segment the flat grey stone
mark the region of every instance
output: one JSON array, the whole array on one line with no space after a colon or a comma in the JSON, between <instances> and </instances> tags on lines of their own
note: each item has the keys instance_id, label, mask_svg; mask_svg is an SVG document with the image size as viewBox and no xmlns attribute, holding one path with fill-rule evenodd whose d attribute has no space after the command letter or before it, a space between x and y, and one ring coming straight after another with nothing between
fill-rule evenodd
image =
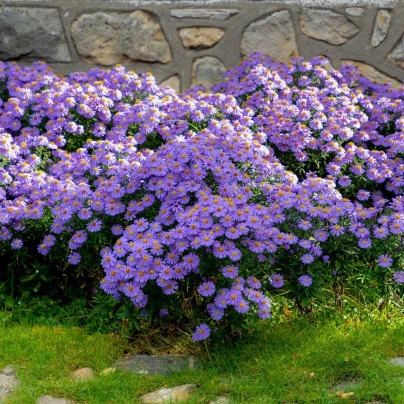
<instances>
[{"instance_id":1,"label":"flat grey stone","mask_svg":"<svg viewBox=\"0 0 404 404\"><path fill-rule=\"evenodd\" d=\"M343 381L333 387L337 391L349 391L353 389L355 389L362 386L363 382L359 380L353 380L349 381Z\"/></svg>"},{"instance_id":2,"label":"flat grey stone","mask_svg":"<svg viewBox=\"0 0 404 404\"><path fill-rule=\"evenodd\" d=\"M115 367L123 370L141 374L150 374L154 375L158 374L162 375L166 375L172 372L179 372L193 369L196 367L195 363L196 359L194 357L180 356L173 356L169 355L163 356L135 355L115 363Z\"/></svg>"},{"instance_id":3,"label":"flat grey stone","mask_svg":"<svg viewBox=\"0 0 404 404\"><path fill-rule=\"evenodd\" d=\"M390 24L391 18L391 13L386 10L380 10L377 15L373 34L371 39L371 43L373 47L377 47L381 42L383 42L387 35Z\"/></svg>"},{"instance_id":4,"label":"flat grey stone","mask_svg":"<svg viewBox=\"0 0 404 404\"><path fill-rule=\"evenodd\" d=\"M396 45L388 55L387 58L395 64L400 67L404 69L404 34L400 39Z\"/></svg>"},{"instance_id":5,"label":"flat grey stone","mask_svg":"<svg viewBox=\"0 0 404 404\"><path fill-rule=\"evenodd\" d=\"M37 404L74 404L74 402L73 401L62 398L57 398L47 395L38 397Z\"/></svg>"},{"instance_id":6,"label":"flat grey stone","mask_svg":"<svg viewBox=\"0 0 404 404\"><path fill-rule=\"evenodd\" d=\"M193 8L188 9L172 9L169 14L173 17L181 19L184 18L201 18L210 20L214 20L223 21L228 19L232 16L238 13L238 10L234 9L213 9Z\"/></svg>"},{"instance_id":7,"label":"flat grey stone","mask_svg":"<svg viewBox=\"0 0 404 404\"><path fill-rule=\"evenodd\" d=\"M192 69L191 85L194 86L200 84L204 86L209 90L213 84L220 82L223 78L223 74L226 70L226 69L222 62L218 59L214 57L210 56L207 56L196 59L193 64Z\"/></svg>"},{"instance_id":8,"label":"flat grey stone","mask_svg":"<svg viewBox=\"0 0 404 404\"><path fill-rule=\"evenodd\" d=\"M363 13L364 9L359 7L348 7L350 8L346 8L345 11L348 15L352 16L357 17L361 16Z\"/></svg>"},{"instance_id":9,"label":"flat grey stone","mask_svg":"<svg viewBox=\"0 0 404 404\"><path fill-rule=\"evenodd\" d=\"M9 365L5 367L0 373L1 373L8 376L15 376L15 371L13 367Z\"/></svg>"},{"instance_id":10,"label":"flat grey stone","mask_svg":"<svg viewBox=\"0 0 404 404\"><path fill-rule=\"evenodd\" d=\"M5 7L0 9L0 60L6 60L20 58L27 60L31 60L44 59L50 62L71 62L71 58L59 13L59 11L55 8L15 7Z\"/></svg>"},{"instance_id":11,"label":"flat grey stone","mask_svg":"<svg viewBox=\"0 0 404 404\"><path fill-rule=\"evenodd\" d=\"M9 394L11 394L14 389L19 383L14 370L11 366L8 366L1 371L0 372L0 400L4 400Z\"/></svg>"},{"instance_id":12,"label":"flat grey stone","mask_svg":"<svg viewBox=\"0 0 404 404\"><path fill-rule=\"evenodd\" d=\"M395 358L391 358L389 362L394 365L402 367L404 367L404 357L397 357Z\"/></svg>"},{"instance_id":13,"label":"flat grey stone","mask_svg":"<svg viewBox=\"0 0 404 404\"><path fill-rule=\"evenodd\" d=\"M110 65L132 61L156 62L167 63L171 61L171 52L161 27L154 15L143 11L137 10L131 13L96 12L91 14L84 14L78 17L73 23L71 29L72 36L78 52L85 61L105 65Z\"/></svg>"},{"instance_id":14,"label":"flat grey stone","mask_svg":"<svg viewBox=\"0 0 404 404\"><path fill-rule=\"evenodd\" d=\"M141 402L145 404L158 404L173 403L179 401L184 401L190 398L196 390L196 386L191 384L187 384L171 388L165 388L151 392L140 397Z\"/></svg>"},{"instance_id":15,"label":"flat grey stone","mask_svg":"<svg viewBox=\"0 0 404 404\"><path fill-rule=\"evenodd\" d=\"M345 43L359 32L359 28L345 16L330 10L320 9L311 9L305 8L300 15L300 26L303 33L308 36L315 39L324 41L334 45L340 45Z\"/></svg>"},{"instance_id":16,"label":"flat grey stone","mask_svg":"<svg viewBox=\"0 0 404 404\"><path fill-rule=\"evenodd\" d=\"M288 11L285 10L276 12L265 18L252 23L245 29L241 42L241 52L243 56L247 56L254 51L259 51L264 53L268 53L276 59L283 62L287 63L291 57L298 56L298 51L295 37L295 33L291 17Z\"/></svg>"}]
</instances>

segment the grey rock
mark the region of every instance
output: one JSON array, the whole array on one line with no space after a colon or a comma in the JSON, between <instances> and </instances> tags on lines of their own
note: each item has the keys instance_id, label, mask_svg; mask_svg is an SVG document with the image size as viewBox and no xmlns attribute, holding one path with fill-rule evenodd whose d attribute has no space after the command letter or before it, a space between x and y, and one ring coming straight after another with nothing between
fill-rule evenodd
<instances>
[{"instance_id":1,"label":"grey rock","mask_svg":"<svg viewBox=\"0 0 404 404\"><path fill-rule=\"evenodd\" d=\"M254 22L247 27L243 35L241 42L241 52L244 57L254 51L259 51L270 54L275 58L283 62L288 62L291 57L298 55L298 51L295 38L295 34L293 24L289 12L287 10L276 12L265 18L258 21Z\"/></svg>"},{"instance_id":2,"label":"grey rock","mask_svg":"<svg viewBox=\"0 0 404 404\"><path fill-rule=\"evenodd\" d=\"M334 45L340 45L345 43L359 32L359 28L346 17L343 15L330 10L320 9L303 9L300 15L300 24L302 32L309 37L327 42Z\"/></svg>"},{"instance_id":3,"label":"grey rock","mask_svg":"<svg viewBox=\"0 0 404 404\"><path fill-rule=\"evenodd\" d=\"M155 404L172 403L178 401L184 401L190 398L195 391L197 386L191 384L187 384L171 388L164 388L144 395L140 397L141 402L145 404Z\"/></svg>"},{"instance_id":4,"label":"grey rock","mask_svg":"<svg viewBox=\"0 0 404 404\"><path fill-rule=\"evenodd\" d=\"M59 11L55 8L15 7L5 7L0 9L0 60L6 60L20 58L30 61L39 59L43 59L50 62L71 62L71 57L64 33Z\"/></svg>"},{"instance_id":5,"label":"grey rock","mask_svg":"<svg viewBox=\"0 0 404 404\"><path fill-rule=\"evenodd\" d=\"M352 16L357 17L361 16L363 13L364 9L360 7L348 7L350 8L346 8L345 11L348 15Z\"/></svg>"},{"instance_id":6,"label":"grey rock","mask_svg":"<svg viewBox=\"0 0 404 404\"><path fill-rule=\"evenodd\" d=\"M44 395L44 396L39 397L37 401L37 404L74 404L74 402L73 401L62 398L56 398L48 395Z\"/></svg>"},{"instance_id":7,"label":"grey rock","mask_svg":"<svg viewBox=\"0 0 404 404\"><path fill-rule=\"evenodd\" d=\"M210 404L230 404L231 402L231 400L227 397L223 396L219 396L214 400L209 403Z\"/></svg>"},{"instance_id":8,"label":"grey rock","mask_svg":"<svg viewBox=\"0 0 404 404\"><path fill-rule=\"evenodd\" d=\"M212 9L193 8L189 9L172 9L169 14L173 17L181 19L184 18L201 18L210 20L214 20L223 21L228 19L232 16L238 13L238 9Z\"/></svg>"},{"instance_id":9,"label":"grey rock","mask_svg":"<svg viewBox=\"0 0 404 404\"><path fill-rule=\"evenodd\" d=\"M11 366L8 366L1 371L0 372L0 401L5 399L9 394L11 394L14 389L19 383L14 370Z\"/></svg>"},{"instance_id":10,"label":"grey rock","mask_svg":"<svg viewBox=\"0 0 404 404\"><path fill-rule=\"evenodd\" d=\"M201 84L209 90L212 86L212 85L222 80L223 74L226 69L220 60L214 57L206 56L196 59L193 64L192 69L191 86Z\"/></svg>"},{"instance_id":11,"label":"grey rock","mask_svg":"<svg viewBox=\"0 0 404 404\"><path fill-rule=\"evenodd\" d=\"M353 389L355 389L362 386L363 382L359 380L351 380L349 381L343 381L338 384L334 386L335 391L350 391Z\"/></svg>"},{"instance_id":12,"label":"grey rock","mask_svg":"<svg viewBox=\"0 0 404 404\"><path fill-rule=\"evenodd\" d=\"M161 27L154 15L138 10L131 13L110 13L98 12L79 16L72 24L71 33L78 52L87 62L105 65L110 65L132 61L139 61L167 63L171 61L171 52Z\"/></svg>"},{"instance_id":13,"label":"grey rock","mask_svg":"<svg viewBox=\"0 0 404 404\"><path fill-rule=\"evenodd\" d=\"M0 372L4 375L11 376L15 376L15 371L13 367L9 365L7 366Z\"/></svg>"},{"instance_id":14,"label":"grey rock","mask_svg":"<svg viewBox=\"0 0 404 404\"><path fill-rule=\"evenodd\" d=\"M179 35L185 48L188 49L206 49L211 47L220 42L224 35L224 30L220 28L214 27L188 27L179 29Z\"/></svg>"},{"instance_id":15,"label":"grey rock","mask_svg":"<svg viewBox=\"0 0 404 404\"><path fill-rule=\"evenodd\" d=\"M398 357L394 358L391 358L389 362L394 365L396 366L403 367L404 367L404 357Z\"/></svg>"},{"instance_id":16,"label":"grey rock","mask_svg":"<svg viewBox=\"0 0 404 404\"><path fill-rule=\"evenodd\" d=\"M402 36L396 45L393 49L388 55L387 58L395 64L400 67L404 69L404 36Z\"/></svg>"},{"instance_id":17,"label":"grey rock","mask_svg":"<svg viewBox=\"0 0 404 404\"><path fill-rule=\"evenodd\" d=\"M176 76L172 76L164 80L160 83L160 86L168 86L175 90L178 94L180 91L180 81L178 77L178 76L174 75Z\"/></svg>"},{"instance_id":18,"label":"grey rock","mask_svg":"<svg viewBox=\"0 0 404 404\"><path fill-rule=\"evenodd\" d=\"M383 42L387 35L390 24L391 18L391 13L385 10L380 10L377 15L373 34L371 39L371 43L373 47L377 47L381 42Z\"/></svg>"},{"instance_id":19,"label":"grey rock","mask_svg":"<svg viewBox=\"0 0 404 404\"><path fill-rule=\"evenodd\" d=\"M195 367L195 357L179 356L174 356L168 355L164 356L134 355L130 357L120 361L115 364L115 367L123 370L141 374L157 374L166 375L172 372L176 372L194 369Z\"/></svg>"},{"instance_id":20,"label":"grey rock","mask_svg":"<svg viewBox=\"0 0 404 404\"><path fill-rule=\"evenodd\" d=\"M382 84L385 83L389 83L395 89L399 89L402 87L402 83L395 79L383 73L372 66L365 63L356 61L348 60L342 60L340 64L349 64L355 66L360 69L363 74L374 82Z\"/></svg>"}]
</instances>

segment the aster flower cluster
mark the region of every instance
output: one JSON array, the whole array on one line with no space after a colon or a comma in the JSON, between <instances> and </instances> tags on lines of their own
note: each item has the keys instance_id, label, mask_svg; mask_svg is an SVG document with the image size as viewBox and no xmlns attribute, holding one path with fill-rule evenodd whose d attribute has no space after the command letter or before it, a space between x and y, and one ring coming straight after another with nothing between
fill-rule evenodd
<instances>
[{"instance_id":1,"label":"aster flower cluster","mask_svg":"<svg viewBox=\"0 0 404 404\"><path fill-rule=\"evenodd\" d=\"M56 244L65 243L68 251L66 258L71 265L79 265L87 244L95 242L97 234L107 234L112 243L102 246L100 260L105 276L101 282L101 289L118 299L125 295L141 311L152 309L151 290L174 299L188 279L193 279L198 301L206 303L207 322L220 324L230 315L257 314L262 320L271 316L271 302L265 294L266 278L274 288L282 288L287 281L305 293L317 283L316 262L328 262L331 249L341 240L354 241L359 251L364 249L380 268L388 272L402 261L397 251L404 229L402 189L404 182L404 126L402 92L372 83L352 68L328 72L321 57L308 62L298 59L286 66L260 54L255 54L227 74L211 95L196 87L180 95L166 87L160 88L150 74L138 75L119 66L106 70L96 69L63 77L56 76L45 64L36 63L31 67L21 67L13 63L0 63L0 239L14 250L23 249L24 241L20 235L27 222L51 218L50 229L38 246L38 254L47 255ZM208 338L212 330L205 322L196 329L194 341ZM299 264L292 270L275 265L286 254ZM255 268L268 263L276 269L259 280ZM400 271L389 275L397 283L403 283Z\"/></svg>"}]
</instances>

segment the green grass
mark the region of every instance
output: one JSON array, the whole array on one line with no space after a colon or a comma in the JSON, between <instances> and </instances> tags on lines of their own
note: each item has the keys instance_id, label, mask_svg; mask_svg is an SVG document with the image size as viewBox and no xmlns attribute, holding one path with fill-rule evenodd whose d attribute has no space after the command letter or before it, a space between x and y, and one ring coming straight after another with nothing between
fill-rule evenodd
<instances>
[{"instance_id":1,"label":"green grass","mask_svg":"<svg viewBox=\"0 0 404 404\"><path fill-rule=\"evenodd\" d=\"M206 355L201 367L196 370L164 377L149 376L118 372L105 376L98 375L102 370L110 366L128 350L127 340L114 335L88 334L82 329L66 326L14 324L0 327L0 369L10 363L17 369L20 385L9 399L7 403L24 404L35 403L38 397L45 394L72 399L80 403L136 403L140 395L162 387L193 383L199 386L196 395L187 403L207 403L219 394L229 396L236 403L337 403L341 402L364 403L374 400L380 400L386 403L404 404L404 387L399 380L404 377L404 368L390 366L385 360L397 356L404 356L404 320L399 317L390 320L371 318L362 322L339 318L332 320L320 320L314 323L301 319L274 323L268 322L256 325L250 334L231 346L209 347L210 361ZM340 381L362 379L362 386L349 390L355 393L351 398L343 400L338 398L333 387ZM95 379L82 382L71 382L69 375L71 371L84 366L92 367L97 375Z\"/></svg>"}]
</instances>

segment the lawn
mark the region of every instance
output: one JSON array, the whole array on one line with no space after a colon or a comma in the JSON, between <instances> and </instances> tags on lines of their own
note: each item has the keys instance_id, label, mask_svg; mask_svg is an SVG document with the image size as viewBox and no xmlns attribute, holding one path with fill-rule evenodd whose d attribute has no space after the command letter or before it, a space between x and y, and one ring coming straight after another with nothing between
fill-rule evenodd
<instances>
[{"instance_id":1,"label":"lawn","mask_svg":"<svg viewBox=\"0 0 404 404\"><path fill-rule=\"evenodd\" d=\"M235 403L336 403L340 402L363 403L379 400L385 403L404 403L404 385L400 384L404 376L404 368L389 365L388 359L398 356L404 356L404 320L399 315L390 319L374 317L359 321L355 316L345 318L338 316L332 320L294 319L256 324L249 335L231 345L209 346L209 355L205 354L201 366L195 370L168 376L149 376L118 372L103 377L100 372L126 353L135 349L127 339L112 334L86 333L84 329L68 326L13 324L0 327L0 369L11 363L16 369L21 383L6 403L25 404L35 403L39 396L46 394L58 397L65 397L80 403L136 403L140 395L162 387L190 383L197 384L199 388L189 403L207 403L219 395L228 396ZM91 380L79 382L70 381L70 372L78 368L87 366L93 368L97 376ZM345 400L337 396L335 387L339 382L361 380L360 386L345 388L344 393L355 393Z\"/></svg>"}]
</instances>

